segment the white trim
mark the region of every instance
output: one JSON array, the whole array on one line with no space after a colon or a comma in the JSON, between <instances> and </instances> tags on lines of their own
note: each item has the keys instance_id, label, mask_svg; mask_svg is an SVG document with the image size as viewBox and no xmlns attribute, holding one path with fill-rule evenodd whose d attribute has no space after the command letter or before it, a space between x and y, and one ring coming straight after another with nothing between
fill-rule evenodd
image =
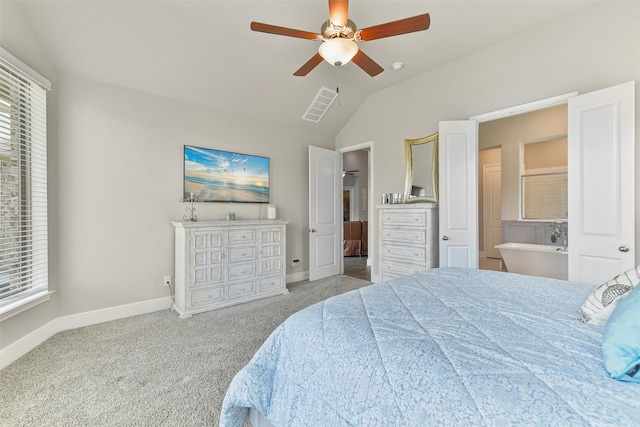
<instances>
[{"instance_id":1,"label":"white trim","mask_svg":"<svg viewBox=\"0 0 640 427\"><path fill-rule=\"evenodd\" d=\"M531 102L502 109L487 113L476 115L469 118L469 120L474 120L480 123L526 113L562 104L567 103L569 99L578 95L577 91Z\"/></svg>"},{"instance_id":2,"label":"white trim","mask_svg":"<svg viewBox=\"0 0 640 427\"><path fill-rule=\"evenodd\" d=\"M304 271L302 272L294 273L286 275L286 283L293 283L301 281L306 280L308 279L309 275L308 271Z\"/></svg>"},{"instance_id":3,"label":"white trim","mask_svg":"<svg viewBox=\"0 0 640 427\"><path fill-rule=\"evenodd\" d=\"M8 65L13 69L20 72L31 80L34 81L44 89L47 90L51 90L51 82L43 76L10 53L4 49L5 48L0 47L0 62L3 62Z\"/></svg>"},{"instance_id":4,"label":"white trim","mask_svg":"<svg viewBox=\"0 0 640 427\"><path fill-rule=\"evenodd\" d=\"M169 310L173 301L171 297L164 297L158 299L145 301L80 313L72 315L57 318L26 335L11 344L0 350L0 369L4 368L36 347L57 333L63 331L119 319L153 312L163 310Z\"/></svg>"},{"instance_id":5,"label":"white trim","mask_svg":"<svg viewBox=\"0 0 640 427\"><path fill-rule=\"evenodd\" d=\"M18 300L4 307L0 308L0 323L26 310L36 306L49 300L54 291L45 290L42 291L35 294Z\"/></svg>"}]
</instances>

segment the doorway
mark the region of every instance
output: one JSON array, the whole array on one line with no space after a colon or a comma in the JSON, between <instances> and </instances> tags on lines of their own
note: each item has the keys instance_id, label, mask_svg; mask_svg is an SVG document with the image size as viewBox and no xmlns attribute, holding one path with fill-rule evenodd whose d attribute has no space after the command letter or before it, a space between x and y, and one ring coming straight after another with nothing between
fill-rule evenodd
<instances>
[{"instance_id":1,"label":"doorway","mask_svg":"<svg viewBox=\"0 0 640 427\"><path fill-rule=\"evenodd\" d=\"M369 203L370 199L370 147L343 151L343 204L342 208L344 221L343 226L343 255L344 275L350 276L369 281L371 280L371 267L369 250L371 246L369 241L370 231L370 223L369 219L370 209Z\"/></svg>"},{"instance_id":2,"label":"doorway","mask_svg":"<svg viewBox=\"0 0 640 427\"><path fill-rule=\"evenodd\" d=\"M566 141L567 129L567 103L479 123L478 135L478 203L479 265L480 269L505 270L499 251L493 247L508 240L523 243L545 244L546 231L549 222L560 219L560 217L545 217L535 221L522 222L522 184L521 180L523 159L522 144L527 141L533 141L561 137ZM564 157L566 163L566 143Z\"/></svg>"},{"instance_id":3,"label":"doorway","mask_svg":"<svg viewBox=\"0 0 640 427\"><path fill-rule=\"evenodd\" d=\"M501 156L501 147L479 150L478 162L479 182L478 195L479 205L478 209L479 253L479 269L502 271L503 268L499 251L494 247L502 242L502 223L501 219L502 203L502 192L501 177L502 173Z\"/></svg>"}]
</instances>

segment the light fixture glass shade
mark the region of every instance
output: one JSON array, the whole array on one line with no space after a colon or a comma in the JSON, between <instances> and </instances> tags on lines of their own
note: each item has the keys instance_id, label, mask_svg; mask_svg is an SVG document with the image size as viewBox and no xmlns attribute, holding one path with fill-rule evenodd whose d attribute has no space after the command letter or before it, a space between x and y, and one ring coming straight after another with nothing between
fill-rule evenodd
<instances>
[{"instance_id":1,"label":"light fixture glass shade","mask_svg":"<svg viewBox=\"0 0 640 427\"><path fill-rule=\"evenodd\" d=\"M339 38L337 37L323 42L319 48L319 53L323 59L330 63L331 65L340 66L344 65L350 61L355 56L358 51L358 46L353 40L345 38Z\"/></svg>"}]
</instances>

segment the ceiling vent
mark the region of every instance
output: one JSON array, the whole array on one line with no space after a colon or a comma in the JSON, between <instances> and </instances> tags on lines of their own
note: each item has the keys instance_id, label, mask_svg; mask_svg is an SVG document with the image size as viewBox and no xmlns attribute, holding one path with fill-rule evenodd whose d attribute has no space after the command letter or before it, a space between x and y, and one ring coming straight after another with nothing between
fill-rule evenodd
<instances>
[{"instance_id":1,"label":"ceiling vent","mask_svg":"<svg viewBox=\"0 0 640 427\"><path fill-rule=\"evenodd\" d=\"M318 123L323 117L326 112L338 96L338 92L327 88L323 86L320 89L303 116L302 119Z\"/></svg>"}]
</instances>

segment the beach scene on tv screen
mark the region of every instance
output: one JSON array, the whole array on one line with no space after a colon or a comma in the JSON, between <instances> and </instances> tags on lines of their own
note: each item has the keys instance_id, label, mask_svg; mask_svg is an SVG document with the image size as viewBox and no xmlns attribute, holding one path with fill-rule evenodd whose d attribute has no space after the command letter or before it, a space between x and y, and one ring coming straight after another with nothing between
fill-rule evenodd
<instances>
[{"instance_id":1,"label":"beach scene on tv screen","mask_svg":"<svg viewBox=\"0 0 640 427\"><path fill-rule=\"evenodd\" d=\"M269 203L269 158L197 147L185 146L184 154L185 158L184 171L184 198L189 197L191 193L203 201Z\"/></svg>"}]
</instances>

